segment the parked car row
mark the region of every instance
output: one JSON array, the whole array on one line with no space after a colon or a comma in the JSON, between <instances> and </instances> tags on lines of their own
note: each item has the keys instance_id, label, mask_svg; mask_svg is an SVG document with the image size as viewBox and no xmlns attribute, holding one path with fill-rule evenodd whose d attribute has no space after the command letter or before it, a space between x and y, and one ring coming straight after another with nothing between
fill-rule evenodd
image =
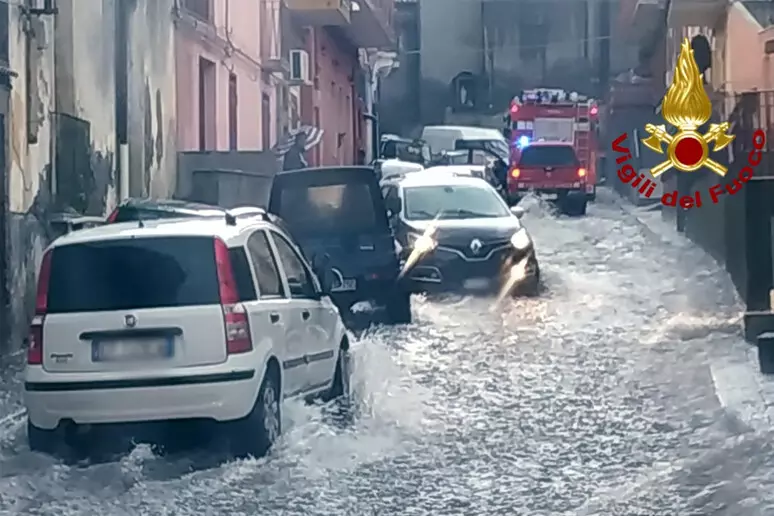
<instances>
[{"instance_id":1,"label":"parked car row","mask_svg":"<svg viewBox=\"0 0 774 516\"><path fill-rule=\"evenodd\" d=\"M281 433L281 406L289 398L348 401L350 335L343 318L353 305L367 299L384 308L387 323L411 323L411 292L456 289L472 291L497 289L519 268L519 292L536 293L540 275L533 243L518 215L485 179L440 168L429 174L395 176L380 185L373 167L331 167L282 172L274 178L267 208L248 206L230 209L176 200L130 199L120 204L101 227L72 231L54 240L44 253L39 276L35 315L30 328L25 383L30 448L56 454L91 447L100 431L131 429L131 439L155 441L181 424L215 429L235 455L262 455Z\"/></svg>"}]
</instances>

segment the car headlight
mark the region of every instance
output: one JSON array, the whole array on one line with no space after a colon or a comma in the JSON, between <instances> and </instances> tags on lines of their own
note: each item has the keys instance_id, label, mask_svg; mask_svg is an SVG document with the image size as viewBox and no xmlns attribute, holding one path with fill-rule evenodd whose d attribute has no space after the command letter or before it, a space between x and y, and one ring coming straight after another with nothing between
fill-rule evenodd
<instances>
[{"instance_id":1,"label":"car headlight","mask_svg":"<svg viewBox=\"0 0 774 516\"><path fill-rule=\"evenodd\" d=\"M522 228L514 234L511 238L511 243L516 249L521 250L525 250L532 245L531 239L525 228Z\"/></svg>"},{"instance_id":2,"label":"car headlight","mask_svg":"<svg viewBox=\"0 0 774 516\"><path fill-rule=\"evenodd\" d=\"M408 245L415 251L421 253L425 253L433 250L438 245L434 237L434 231L428 231L423 234L419 234L409 233L407 236Z\"/></svg>"}]
</instances>

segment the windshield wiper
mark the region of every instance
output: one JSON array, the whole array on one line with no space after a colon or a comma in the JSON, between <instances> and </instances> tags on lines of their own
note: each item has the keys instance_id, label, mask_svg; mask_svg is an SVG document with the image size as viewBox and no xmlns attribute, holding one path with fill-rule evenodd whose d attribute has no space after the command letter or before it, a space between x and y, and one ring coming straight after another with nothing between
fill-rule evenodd
<instances>
[{"instance_id":1,"label":"windshield wiper","mask_svg":"<svg viewBox=\"0 0 774 516\"><path fill-rule=\"evenodd\" d=\"M462 217L473 218L491 218L496 216L490 213L482 213L469 210L461 209L457 209L453 210L448 210L444 213L448 214L452 214L456 216Z\"/></svg>"},{"instance_id":2,"label":"windshield wiper","mask_svg":"<svg viewBox=\"0 0 774 516\"><path fill-rule=\"evenodd\" d=\"M436 214L431 213L423 210L415 210L417 211L413 211L409 214L411 214L412 218L416 216L425 217L428 219L432 219L436 218Z\"/></svg>"}]
</instances>

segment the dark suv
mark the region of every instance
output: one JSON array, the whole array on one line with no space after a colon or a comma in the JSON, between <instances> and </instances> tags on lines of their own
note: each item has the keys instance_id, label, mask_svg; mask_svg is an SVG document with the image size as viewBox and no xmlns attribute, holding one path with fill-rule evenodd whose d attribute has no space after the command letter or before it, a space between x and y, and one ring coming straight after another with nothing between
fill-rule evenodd
<instances>
[{"instance_id":1,"label":"dark suv","mask_svg":"<svg viewBox=\"0 0 774 516\"><path fill-rule=\"evenodd\" d=\"M285 221L307 256L328 255L333 271L332 298L342 311L350 309L354 303L368 300L385 307L389 323L399 324L411 322L410 294L397 283L400 266L383 199L372 167L322 167L280 172L275 176L270 197L269 211L278 215Z\"/></svg>"}]
</instances>

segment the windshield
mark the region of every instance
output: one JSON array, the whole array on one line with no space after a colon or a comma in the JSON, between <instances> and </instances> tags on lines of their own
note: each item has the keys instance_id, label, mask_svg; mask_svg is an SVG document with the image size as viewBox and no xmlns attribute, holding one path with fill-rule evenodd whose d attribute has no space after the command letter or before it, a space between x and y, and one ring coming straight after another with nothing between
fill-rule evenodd
<instances>
[{"instance_id":1,"label":"windshield","mask_svg":"<svg viewBox=\"0 0 774 516\"><path fill-rule=\"evenodd\" d=\"M529 146L522 150L519 162L519 166L539 166L543 167L550 166L554 167L569 166L574 167L580 165L572 147L568 145L537 145L535 146Z\"/></svg>"},{"instance_id":2,"label":"windshield","mask_svg":"<svg viewBox=\"0 0 774 516\"><path fill-rule=\"evenodd\" d=\"M467 185L457 185L453 186L427 186L409 187L404 189L405 219L410 220L451 219L486 218L504 217L509 215L509 211L497 193L490 188Z\"/></svg>"},{"instance_id":3,"label":"windshield","mask_svg":"<svg viewBox=\"0 0 774 516\"><path fill-rule=\"evenodd\" d=\"M55 313L105 311L218 304L219 298L213 239L209 237L167 237L161 238L140 238L112 240L62 246L53 249L47 311Z\"/></svg>"},{"instance_id":4,"label":"windshield","mask_svg":"<svg viewBox=\"0 0 774 516\"><path fill-rule=\"evenodd\" d=\"M378 220L369 184L363 183L350 183L316 186L286 186L281 192L279 215L295 233L336 232L371 232L376 229Z\"/></svg>"}]
</instances>

